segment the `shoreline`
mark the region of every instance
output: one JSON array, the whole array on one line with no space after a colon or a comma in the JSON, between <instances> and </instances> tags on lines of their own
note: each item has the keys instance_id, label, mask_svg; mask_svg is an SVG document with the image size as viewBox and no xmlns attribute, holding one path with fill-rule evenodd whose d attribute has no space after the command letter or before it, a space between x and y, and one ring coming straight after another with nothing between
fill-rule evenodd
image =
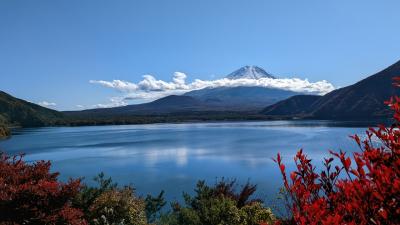
<instances>
[{"instance_id":1,"label":"shoreline","mask_svg":"<svg viewBox=\"0 0 400 225\"><path fill-rule=\"evenodd\" d=\"M386 124L390 124L390 121L376 120L335 120L313 119L252 119L236 120L234 119L226 120L220 119L222 120L193 120L171 121L167 121L161 122L161 121L138 123L120 123L116 122L96 123L64 124L60 123L60 124L49 125L30 127L17 126L7 127L11 135L13 129L45 128L54 128L63 127L67 128L69 127L73 128L80 127L93 127L100 126L98 127L109 126L118 126L141 125L168 125L195 124L232 123L240 123L275 122L298 122L300 126L312 126L313 122L323 123L328 127L374 127L382 123Z\"/></svg>"}]
</instances>

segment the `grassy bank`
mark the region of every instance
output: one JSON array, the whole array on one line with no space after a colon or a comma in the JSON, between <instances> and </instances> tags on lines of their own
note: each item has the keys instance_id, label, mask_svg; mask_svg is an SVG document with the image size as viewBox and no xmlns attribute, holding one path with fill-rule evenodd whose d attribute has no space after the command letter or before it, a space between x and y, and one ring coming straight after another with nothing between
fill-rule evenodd
<instances>
[{"instance_id":1,"label":"grassy bank","mask_svg":"<svg viewBox=\"0 0 400 225\"><path fill-rule=\"evenodd\" d=\"M10 130L4 125L0 125L0 139L3 138L9 137L11 134Z\"/></svg>"}]
</instances>

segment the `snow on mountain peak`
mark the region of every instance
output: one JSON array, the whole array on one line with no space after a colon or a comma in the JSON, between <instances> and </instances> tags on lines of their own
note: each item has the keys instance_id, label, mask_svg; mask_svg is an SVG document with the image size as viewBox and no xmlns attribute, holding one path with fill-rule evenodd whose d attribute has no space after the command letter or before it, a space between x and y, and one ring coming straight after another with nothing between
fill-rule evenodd
<instances>
[{"instance_id":1,"label":"snow on mountain peak","mask_svg":"<svg viewBox=\"0 0 400 225\"><path fill-rule=\"evenodd\" d=\"M275 77L268 73L263 69L259 67L255 66L245 66L233 72L227 76L226 77L226 78L231 79L254 79L267 78L271 78L275 79Z\"/></svg>"}]
</instances>

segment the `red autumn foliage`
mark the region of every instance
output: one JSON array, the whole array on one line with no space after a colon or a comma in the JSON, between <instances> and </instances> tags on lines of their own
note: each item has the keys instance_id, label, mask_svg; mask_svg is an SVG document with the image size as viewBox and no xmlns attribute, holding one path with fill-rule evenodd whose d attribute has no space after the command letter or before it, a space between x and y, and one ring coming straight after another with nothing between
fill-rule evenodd
<instances>
[{"instance_id":1,"label":"red autumn foliage","mask_svg":"<svg viewBox=\"0 0 400 225\"><path fill-rule=\"evenodd\" d=\"M80 180L71 180L67 183L62 183L57 180L58 173L50 173L50 162L40 161L30 164L23 161L23 156L10 157L0 152L0 224L70 224L74 225L87 223L82 218L83 215L81 211L71 206L71 201L81 188Z\"/></svg>"},{"instance_id":2,"label":"red autumn foliage","mask_svg":"<svg viewBox=\"0 0 400 225\"><path fill-rule=\"evenodd\" d=\"M369 128L366 132L367 137L363 141L357 135L352 136L362 151L353 153L352 158L348 156L343 152L330 152L332 157L324 160L325 171L317 173L309 158L300 150L294 158L297 170L287 176L281 156L278 154L275 160L278 164L283 175L284 187L291 201L287 204L291 211L293 218L285 223L307 225L319 224L323 225L327 224L334 225L338 224L359 225L374 224L378 225L395 224L400 224L400 104L400 98L396 96L386 102L394 112L395 123L390 128L380 125L376 128ZM334 158L340 161L338 165L333 167ZM400 78L396 78L396 82L400 82ZM283 220L277 223L282 224Z\"/></svg>"}]
</instances>

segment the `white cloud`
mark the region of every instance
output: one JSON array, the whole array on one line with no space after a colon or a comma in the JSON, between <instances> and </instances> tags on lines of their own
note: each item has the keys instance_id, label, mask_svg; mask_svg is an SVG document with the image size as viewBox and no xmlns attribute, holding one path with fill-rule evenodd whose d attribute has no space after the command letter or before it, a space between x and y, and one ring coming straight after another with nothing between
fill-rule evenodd
<instances>
[{"instance_id":1,"label":"white cloud","mask_svg":"<svg viewBox=\"0 0 400 225\"><path fill-rule=\"evenodd\" d=\"M175 84L184 86L185 85L185 81L187 77L185 73L179 72L175 72L173 77L173 81Z\"/></svg>"},{"instance_id":2,"label":"white cloud","mask_svg":"<svg viewBox=\"0 0 400 225\"><path fill-rule=\"evenodd\" d=\"M204 80L196 79L190 83L186 83L187 75L181 72L175 72L171 81L157 80L153 75L144 75L142 80L137 83L119 80L106 81L102 80L90 80L90 83L97 84L125 93L123 97L117 97L111 98L109 103L103 104L98 104L92 107L111 107L127 105L126 101L144 102L157 99L163 97L174 94L182 94L194 90L206 88L228 87L251 86L273 88L292 91L302 93L322 95L334 90L335 88L332 84L325 80L315 82L311 82L307 79L291 78L274 79L270 78L250 79L229 79L225 78L213 80Z\"/></svg>"},{"instance_id":3,"label":"white cloud","mask_svg":"<svg viewBox=\"0 0 400 225\"><path fill-rule=\"evenodd\" d=\"M218 87L228 87L249 86L253 86L279 89L297 92L302 93L311 93L321 95L325 94L335 89L334 86L325 80L315 82L311 82L306 79L304 80L297 78L271 79L273 78L247 79L236 79L232 80L230 79L225 78L216 80L205 81L197 79L189 85L190 89L199 89L207 87L215 88Z\"/></svg>"},{"instance_id":4,"label":"white cloud","mask_svg":"<svg viewBox=\"0 0 400 225\"><path fill-rule=\"evenodd\" d=\"M117 107L129 105L124 101L125 97L112 97L110 98L108 103L98 104L94 105L91 107L89 108L106 108Z\"/></svg>"},{"instance_id":5,"label":"white cloud","mask_svg":"<svg viewBox=\"0 0 400 225\"><path fill-rule=\"evenodd\" d=\"M121 91L128 92L134 91L137 90L137 85L126 81L117 80L109 81L105 81L99 80L101 81L93 80L88 81L93 84L99 84L103 86L116 89Z\"/></svg>"},{"instance_id":6,"label":"white cloud","mask_svg":"<svg viewBox=\"0 0 400 225\"><path fill-rule=\"evenodd\" d=\"M42 102L38 102L38 104L44 107L53 107L57 105L58 104L50 102L44 101L40 101Z\"/></svg>"}]
</instances>

